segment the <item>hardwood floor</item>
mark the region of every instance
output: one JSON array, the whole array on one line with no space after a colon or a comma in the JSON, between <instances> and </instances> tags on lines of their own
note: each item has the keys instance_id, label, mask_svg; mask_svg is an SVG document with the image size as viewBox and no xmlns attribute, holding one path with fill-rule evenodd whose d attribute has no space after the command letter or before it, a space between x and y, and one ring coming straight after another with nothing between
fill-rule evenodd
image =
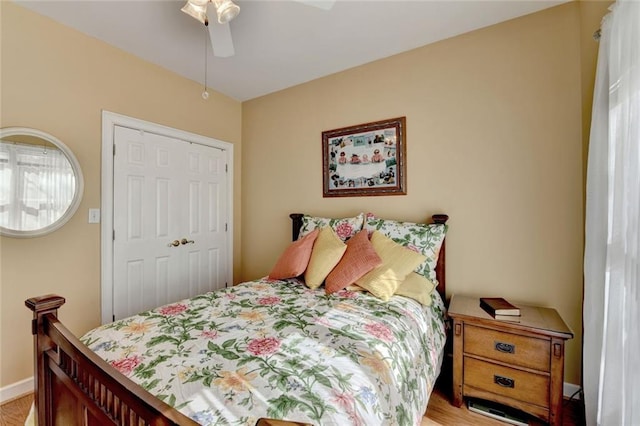
<instances>
[{"instance_id":1,"label":"hardwood floor","mask_svg":"<svg viewBox=\"0 0 640 426\"><path fill-rule=\"evenodd\" d=\"M427 411L427 416L423 419L422 426L427 426L439 424L443 426L460 426L464 425L483 426L503 426L507 424L469 411L466 407L456 408L450 404L449 399L447 385L439 383L432 394ZM34 396L31 394L24 397L19 398L0 406L0 426L22 426L28 414ZM581 414L580 404L575 401L565 401L563 426L580 426L584 424ZM530 425L543 425L539 422L530 422Z\"/></svg>"},{"instance_id":2,"label":"hardwood floor","mask_svg":"<svg viewBox=\"0 0 640 426\"><path fill-rule=\"evenodd\" d=\"M476 426L503 426L508 424L483 415L469 411L464 404L460 408L456 408L451 405L448 392L446 395L441 387L436 387L431 396L426 414L427 418L445 426L471 425ZM580 403L576 401L569 401L565 400L563 411L563 426L583 426L584 422L582 419ZM528 422L530 426L537 426L546 424L540 421L532 420Z\"/></svg>"},{"instance_id":3,"label":"hardwood floor","mask_svg":"<svg viewBox=\"0 0 640 426\"><path fill-rule=\"evenodd\" d=\"M0 406L0 426L14 426L23 425L26 419L33 401L33 394L28 394L28 395L15 399Z\"/></svg>"}]
</instances>

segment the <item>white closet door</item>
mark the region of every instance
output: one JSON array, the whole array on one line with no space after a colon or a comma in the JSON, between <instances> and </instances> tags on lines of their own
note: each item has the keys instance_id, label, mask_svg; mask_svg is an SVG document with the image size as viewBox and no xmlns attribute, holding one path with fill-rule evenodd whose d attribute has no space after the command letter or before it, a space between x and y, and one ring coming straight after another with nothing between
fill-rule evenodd
<instances>
[{"instance_id":1,"label":"white closet door","mask_svg":"<svg viewBox=\"0 0 640 426\"><path fill-rule=\"evenodd\" d=\"M187 292L188 297L225 287L227 274L226 267L228 253L226 232L227 216L227 196L226 167L224 151L198 144L188 144L186 148L187 164L185 179L185 199L186 220L183 228L186 233L180 238L187 238L187 244L180 248L186 259L188 287Z\"/></svg>"},{"instance_id":2,"label":"white closet door","mask_svg":"<svg viewBox=\"0 0 640 426\"><path fill-rule=\"evenodd\" d=\"M225 286L227 251L225 229L227 223L225 153L220 149L191 143L168 137L117 126L115 130L114 183L114 228L113 281L114 319L119 319L139 312Z\"/></svg>"}]
</instances>

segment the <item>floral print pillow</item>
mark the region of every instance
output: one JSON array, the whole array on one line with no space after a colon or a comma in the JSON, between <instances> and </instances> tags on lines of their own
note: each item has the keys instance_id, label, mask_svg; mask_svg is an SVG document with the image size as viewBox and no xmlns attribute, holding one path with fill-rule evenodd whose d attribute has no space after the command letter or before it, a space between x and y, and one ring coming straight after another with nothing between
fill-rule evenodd
<instances>
[{"instance_id":1,"label":"floral print pillow","mask_svg":"<svg viewBox=\"0 0 640 426\"><path fill-rule=\"evenodd\" d=\"M364 212L357 215L358 216L347 218L327 218L304 215L302 219L302 225L300 231L299 238L303 237L314 230L323 228L329 226L335 231L342 241L346 241L352 237L358 232L363 229L364 217Z\"/></svg>"},{"instance_id":2,"label":"floral print pillow","mask_svg":"<svg viewBox=\"0 0 640 426\"><path fill-rule=\"evenodd\" d=\"M435 269L437 262L440 249L444 240L447 229L447 225L443 224L422 224L383 219L375 217L372 213L367 213L365 220L364 227L370 233L377 230L397 243L426 256L427 260L418 266L415 270L415 272L427 278L437 285Z\"/></svg>"}]
</instances>

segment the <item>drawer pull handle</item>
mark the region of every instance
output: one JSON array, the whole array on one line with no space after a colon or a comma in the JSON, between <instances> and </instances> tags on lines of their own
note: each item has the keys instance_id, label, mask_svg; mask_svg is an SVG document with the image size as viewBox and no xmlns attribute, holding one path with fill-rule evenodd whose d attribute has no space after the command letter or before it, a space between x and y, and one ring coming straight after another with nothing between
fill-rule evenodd
<instances>
[{"instance_id":1,"label":"drawer pull handle","mask_svg":"<svg viewBox=\"0 0 640 426\"><path fill-rule=\"evenodd\" d=\"M514 354L515 352L515 345L507 343L499 342L495 342L494 348L498 351L504 353Z\"/></svg>"},{"instance_id":2,"label":"drawer pull handle","mask_svg":"<svg viewBox=\"0 0 640 426\"><path fill-rule=\"evenodd\" d=\"M499 385L500 386L508 388L514 388L515 384L515 380L510 378L504 377L505 376L494 375L494 383Z\"/></svg>"}]
</instances>

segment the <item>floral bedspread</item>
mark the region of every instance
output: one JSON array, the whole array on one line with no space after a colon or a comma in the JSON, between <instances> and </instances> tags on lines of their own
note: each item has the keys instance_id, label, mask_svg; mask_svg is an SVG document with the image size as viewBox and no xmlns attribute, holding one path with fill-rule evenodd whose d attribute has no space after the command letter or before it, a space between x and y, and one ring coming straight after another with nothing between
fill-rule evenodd
<instances>
[{"instance_id":1,"label":"floral bedspread","mask_svg":"<svg viewBox=\"0 0 640 426\"><path fill-rule=\"evenodd\" d=\"M326 296L323 288L311 290L296 280L273 281L265 278L181 301L102 326L87 333L82 339L85 344L121 372L167 403L203 425L253 425L261 417L295 420L320 425L419 425L440 367L445 339L443 320L444 305L435 291L433 306L425 307L410 299L398 296L385 303L366 293L345 291Z\"/></svg>"}]
</instances>

